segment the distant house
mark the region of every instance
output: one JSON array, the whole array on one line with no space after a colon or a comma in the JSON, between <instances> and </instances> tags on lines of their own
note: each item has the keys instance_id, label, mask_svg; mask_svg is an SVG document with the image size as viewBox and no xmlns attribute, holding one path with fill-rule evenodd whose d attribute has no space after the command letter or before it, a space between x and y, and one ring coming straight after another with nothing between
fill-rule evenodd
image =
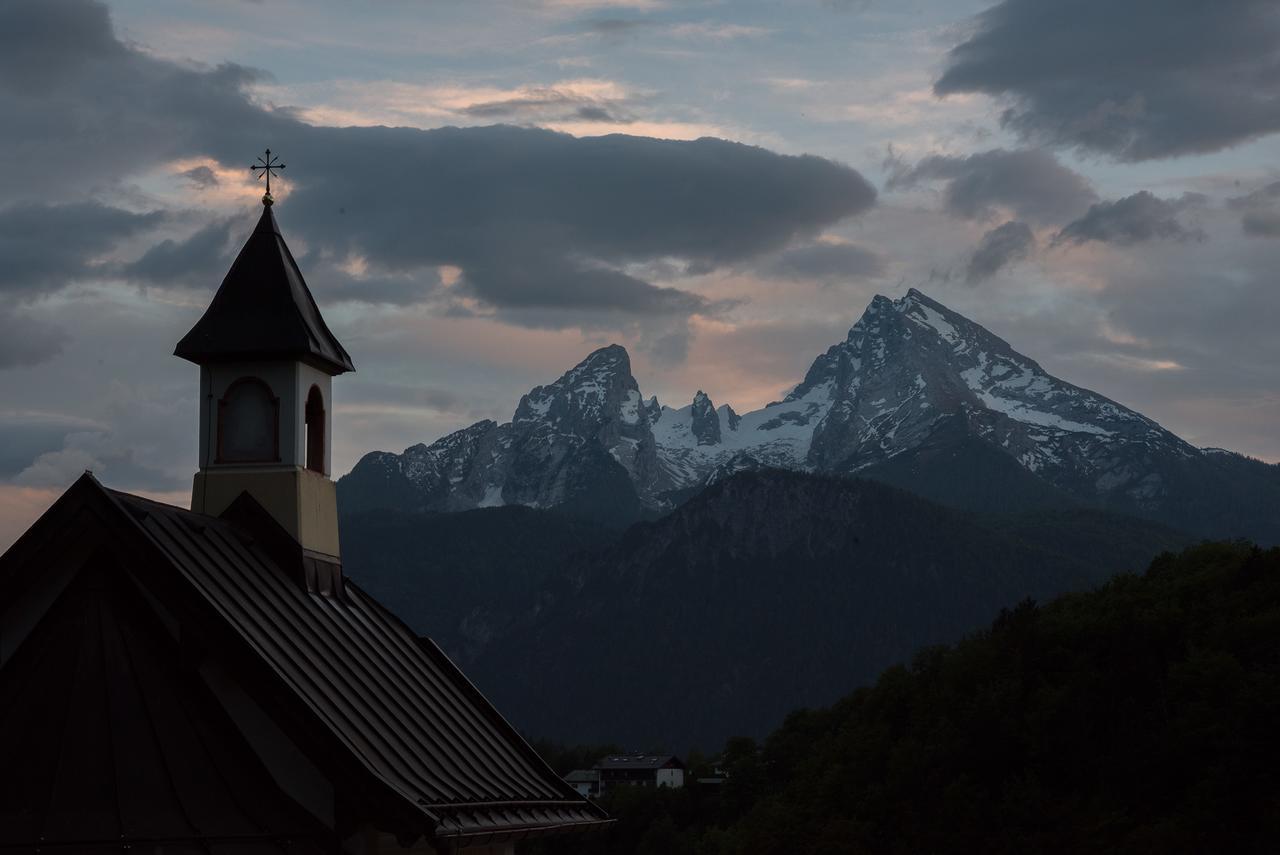
<instances>
[{"instance_id":1,"label":"distant house","mask_svg":"<svg viewBox=\"0 0 1280 855\"><path fill-rule=\"evenodd\" d=\"M581 795L585 797L597 797L600 792L600 772L596 769L581 769L572 771L563 779Z\"/></svg>"},{"instance_id":2,"label":"distant house","mask_svg":"<svg viewBox=\"0 0 1280 855\"><path fill-rule=\"evenodd\" d=\"M676 757L671 755L637 754L605 756L596 764L595 769L599 774L599 788L601 793L618 786L643 786L681 788L684 784L685 765Z\"/></svg>"}]
</instances>

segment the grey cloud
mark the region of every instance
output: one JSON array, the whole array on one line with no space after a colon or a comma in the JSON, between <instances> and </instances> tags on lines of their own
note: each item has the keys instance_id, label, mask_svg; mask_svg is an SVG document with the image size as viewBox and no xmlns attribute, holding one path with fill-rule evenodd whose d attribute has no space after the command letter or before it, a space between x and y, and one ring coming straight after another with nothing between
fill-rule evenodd
<instances>
[{"instance_id":1,"label":"grey cloud","mask_svg":"<svg viewBox=\"0 0 1280 855\"><path fill-rule=\"evenodd\" d=\"M1276 288L1274 271L1280 267L1280 241L1260 241L1226 233L1217 242L1228 244L1214 253L1166 253L1145 251L1144 263L1116 268L1110 273L1107 290L1100 296L1113 324L1141 341L1151 342L1156 355L1185 365L1184 371L1159 373L1155 378L1176 387L1160 391L1161 405L1173 413L1183 409L1170 401L1201 399L1186 415L1195 418L1203 435L1215 444L1280 458L1280 436L1274 431L1280 415L1276 365L1280 365L1280 336L1275 335L1275 319L1280 316L1280 288ZM1151 390L1136 390L1135 403L1141 403ZM1239 441L1231 439L1233 430L1242 433Z\"/></svg>"},{"instance_id":2,"label":"grey cloud","mask_svg":"<svg viewBox=\"0 0 1280 855\"><path fill-rule=\"evenodd\" d=\"M46 322L4 309L0 309L0 370L35 365L48 361L61 353L68 339L66 332Z\"/></svg>"},{"instance_id":3,"label":"grey cloud","mask_svg":"<svg viewBox=\"0 0 1280 855\"><path fill-rule=\"evenodd\" d=\"M854 244L838 244L816 243L786 250L768 262L763 269L766 273L783 278L826 280L874 278L883 275L886 269L885 259L876 252Z\"/></svg>"},{"instance_id":4,"label":"grey cloud","mask_svg":"<svg viewBox=\"0 0 1280 855\"><path fill-rule=\"evenodd\" d=\"M228 249L234 218L211 223L201 228L184 240L167 239L151 247L136 261L119 266L117 273L132 280L159 286L183 284L206 286L212 281L220 281L230 259Z\"/></svg>"},{"instance_id":5,"label":"grey cloud","mask_svg":"<svg viewBox=\"0 0 1280 855\"><path fill-rule=\"evenodd\" d=\"M307 237L341 257L358 254L385 273L405 273L444 263L462 268L467 289L498 308L550 307L629 311L644 314L685 314L708 309L696 295L647 283L621 271L624 266L675 258L705 270L771 252L873 205L876 191L854 170L818 158L780 156L762 149L714 139L680 142L617 135L582 139L542 130L496 126L407 132L366 129L308 131L313 156L333 159L316 165L314 178L300 184L281 217L287 229L300 222ZM349 150L359 145L376 145L385 167L405 178L381 192L376 206L361 204L367 193L360 179L341 166ZM345 207L345 218L330 215Z\"/></svg>"},{"instance_id":6,"label":"grey cloud","mask_svg":"<svg viewBox=\"0 0 1280 855\"><path fill-rule=\"evenodd\" d=\"M262 110L245 96L244 87L264 74L230 63L212 68L184 65L150 56L117 40L104 5L90 0L9 0L0 6L0 115L4 115L4 132L0 137L0 163L24 164L36 153L44 161L57 163L57 170L9 168L0 172L0 198L32 198L53 202L82 197L87 188L109 188L148 165L182 156L189 157L214 150L236 150L237 157L227 162L240 163L279 127L294 124L288 112Z\"/></svg>"},{"instance_id":7,"label":"grey cloud","mask_svg":"<svg viewBox=\"0 0 1280 855\"><path fill-rule=\"evenodd\" d=\"M598 18L585 21L583 29L587 32L614 39L619 39L645 29L655 26L655 22L641 19L605 18Z\"/></svg>"},{"instance_id":8,"label":"grey cloud","mask_svg":"<svg viewBox=\"0 0 1280 855\"><path fill-rule=\"evenodd\" d=\"M574 118L585 121L593 121L626 124L634 121L633 117L613 114L606 108L599 106L579 106L572 114Z\"/></svg>"},{"instance_id":9,"label":"grey cloud","mask_svg":"<svg viewBox=\"0 0 1280 855\"><path fill-rule=\"evenodd\" d=\"M217 176L210 167L201 165L184 171L180 174L186 178L195 187L199 189L208 189L219 185L219 180Z\"/></svg>"},{"instance_id":10,"label":"grey cloud","mask_svg":"<svg viewBox=\"0 0 1280 855\"><path fill-rule=\"evenodd\" d=\"M442 411L455 411L469 414L476 402L468 399L455 389L447 387L429 387L398 383L365 379L343 391L342 404L374 404L407 405Z\"/></svg>"},{"instance_id":11,"label":"grey cloud","mask_svg":"<svg viewBox=\"0 0 1280 855\"><path fill-rule=\"evenodd\" d=\"M532 111L542 112L548 107L565 107L576 103L577 99L572 95L549 88L531 90L523 96L493 101L478 102L461 108L460 112L474 117L499 119L519 115Z\"/></svg>"},{"instance_id":12,"label":"grey cloud","mask_svg":"<svg viewBox=\"0 0 1280 855\"><path fill-rule=\"evenodd\" d=\"M1280 237L1280 211L1272 210L1247 211L1242 217L1242 228L1246 234L1259 237Z\"/></svg>"},{"instance_id":13,"label":"grey cloud","mask_svg":"<svg viewBox=\"0 0 1280 855\"><path fill-rule=\"evenodd\" d=\"M1269 184L1246 195L1229 199L1227 203L1229 209L1241 211L1241 224L1245 234L1257 237L1280 237L1280 180Z\"/></svg>"},{"instance_id":14,"label":"grey cloud","mask_svg":"<svg viewBox=\"0 0 1280 855\"><path fill-rule=\"evenodd\" d=\"M913 167L897 163L887 184L888 189L906 188L930 181L944 181L944 208L953 215L969 219L989 219L998 207L1009 208L1020 218L1038 224L1057 224L1076 216L1097 198L1086 179L1060 163L1053 154L1039 149L1013 150L996 149L963 157L935 155L924 158Z\"/></svg>"},{"instance_id":15,"label":"grey cloud","mask_svg":"<svg viewBox=\"0 0 1280 855\"><path fill-rule=\"evenodd\" d=\"M357 276L333 263L335 259L309 255L298 260L305 272L309 286L319 301L326 301L405 306L421 303L438 294L442 281L437 268L427 267L398 272L381 272Z\"/></svg>"},{"instance_id":16,"label":"grey cloud","mask_svg":"<svg viewBox=\"0 0 1280 855\"><path fill-rule=\"evenodd\" d=\"M1093 241L1127 246L1156 239L1181 242L1205 239L1205 234L1201 229L1186 226L1177 218L1187 209L1201 206L1206 202L1203 196L1188 193L1177 199L1162 199L1145 190L1114 201L1105 201L1093 205L1084 216L1066 225L1053 239L1054 245L1069 243L1081 244Z\"/></svg>"},{"instance_id":17,"label":"grey cloud","mask_svg":"<svg viewBox=\"0 0 1280 855\"><path fill-rule=\"evenodd\" d=\"M42 291L55 290L74 280L95 272L97 258L115 246L120 240L155 226L164 216L161 212L138 214L93 202L59 205L19 203L0 210L0 290L12 295L32 297Z\"/></svg>"},{"instance_id":18,"label":"grey cloud","mask_svg":"<svg viewBox=\"0 0 1280 855\"><path fill-rule=\"evenodd\" d=\"M1035 237L1029 226L1019 221L1009 221L987 232L969 261L966 271L966 281L972 284L992 277L1003 268L1016 261L1026 258L1034 248L1036 243Z\"/></svg>"},{"instance_id":19,"label":"grey cloud","mask_svg":"<svg viewBox=\"0 0 1280 855\"><path fill-rule=\"evenodd\" d=\"M27 0L5 6L5 18L40 22L26 32L58 97L56 105L22 87L0 86L0 111L20 117L0 140L0 157L56 139L50 157L80 164L79 186L119 180L160 159L202 156L237 165L266 142L287 155L294 192L276 210L287 233L325 251L331 263L362 256L384 287L401 280L408 294L421 294L430 268L451 264L464 270L463 287L497 310L525 314L530 307L557 308L565 326L577 324L571 309L661 315L713 310L697 295L652 285L622 272L624 267L669 258L709 269L764 255L873 206L876 190L850 167L812 156L789 156L718 139L674 141L616 135L581 139L544 130L506 126L436 129L315 127L253 103L243 88L257 73L237 66L193 68L149 56L117 41L101 5L83 0ZM138 260L135 274L153 278L183 257L209 250L217 236L211 232L160 248ZM371 161L394 177L371 195L366 175L349 164ZM0 192L35 192L9 169L0 178ZM72 17L83 32L72 40L56 24ZM334 277L335 286L354 295L361 285ZM9 37L0 25L0 55ZM94 49L71 57L87 41Z\"/></svg>"},{"instance_id":20,"label":"grey cloud","mask_svg":"<svg viewBox=\"0 0 1280 855\"><path fill-rule=\"evenodd\" d=\"M581 27L583 31L594 34L615 43L621 42L627 37L635 37L644 32L650 32L671 38L684 39L720 40L759 35L766 31L762 28L732 23L721 23L709 21L692 21L668 22L646 19L603 18L586 21Z\"/></svg>"},{"instance_id":21,"label":"grey cloud","mask_svg":"<svg viewBox=\"0 0 1280 855\"><path fill-rule=\"evenodd\" d=\"M1029 141L1086 149L1128 162L1217 150L1280 130L1280 100L1271 95L1280 81L1280 9L1273 0L1075 0L1003 0L977 16L972 33L949 52L947 65L933 88L938 95L973 92L1005 98L1009 104L1002 117L1003 124Z\"/></svg>"},{"instance_id":22,"label":"grey cloud","mask_svg":"<svg viewBox=\"0 0 1280 855\"><path fill-rule=\"evenodd\" d=\"M465 282L472 292L487 302L515 310L540 309L625 312L629 314L656 314L685 315L710 312L711 304L700 296L673 288L656 286L616 270L601 266L575 264L558 258L541 258L532 263L527 258L513 264L473 264L466 269ZM545 287L547 279L554 279L556 286L553 290Z\"/></svg>"},{"instance_id":23,"label":"grey cloud","mask_svg":"<svg viewBox=\"0 0 1280 855\"><path fill-rule=\"evenodd\" d=\"M179 485L171 475L138 461L134 450L118 441L111 433L103 431L85 431L67 434L61 448L41 454L13 478L15 484L37 487L63 487L69 485L84 471L91 470L100 477L108 477L115 488L169 490Z\"/></svg>"},{"instance_id":24,"label":"grey cloud","mask_svg":"<svg viewBox=\"0 0 1280 855\"><path fill-rule=\"evenodd\" d=\"M660 330L654 334L642 335L638 342L639 349L649 356L656 366L675 366L684 362L688 356L691 334L687 324L679 327Z\"/></svg>"},{"instance_id":25,"label":"grey cloud","mask_svg":"<svg viewBox=\"0 0 1280 855\"><path fill-rule=\"evenodd\" d=\"M74 6L29 1L7 3L0 11L0 79L0 87L13 88L21 85L45 95L60 84L78 79L86 68L91 68L97 63L118 59L127 49L112 37L107 7L100 4L78 4ZM45 48L51 38L58 41L58 51L49 53ZM73 10L79 14L64 18L60 12Z\"/></svg>"},{"instance_id":26,"label":"grey cloud","mask_svg":"<svg viewBox=\"0 0 1280 855\"><path fill-rule=\"evenodd\" d=\"M39 456L62 449L66 435L92 427L83 420L55 414L0 412L0 478L10 478L25 469Z\"/></svg>"},{"instance_id":27,"label":"grey cloud","mask_svg":"<svg viewBox=\"0 0 1280 855\"><path fill-rule=\"evenodd\" d=\"M1260 188L1242 196L1230 198L1227 203L1229 208L1240 210L1250 210L1262 207L1270 207L1280 202L1280 181L1276 181L1267 184Z\"/></svg>"},{"instance_id":28,"label":"grey cloud","mask_svg":"<svg viewBox=\"0 0 1280 855\"><path fill-rule=\"evenodd\" d=\"M534 121L544 119L571 118L582 120L618 123L630 123L635 119L626 112L618 101L610 99L598 99L550 87L531 89L521 96L494 101L479 102L465 106L459 112L473 117L500 120L523 120Z\"/></svg>"}]
</instances>

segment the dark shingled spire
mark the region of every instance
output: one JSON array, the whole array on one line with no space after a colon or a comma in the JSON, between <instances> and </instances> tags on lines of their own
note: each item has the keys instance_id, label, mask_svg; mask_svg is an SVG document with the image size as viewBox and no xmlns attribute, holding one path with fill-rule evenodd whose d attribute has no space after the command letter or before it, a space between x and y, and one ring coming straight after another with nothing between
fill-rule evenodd
<instances>
[{"instance_id":1,"label":"dark shingled spire","mask_svg":"<svg viewBox=\"0 0 1280 855\"><path fill-rule=\"evenodd\" d=\"M240 252L202 318L177 345L174 354L197 364L268 359L298 359L334 376L355 369L349 355L327 327L293 257L285 243L269 205L265 206L256 228Z\"/></svg>"}]
</instances>

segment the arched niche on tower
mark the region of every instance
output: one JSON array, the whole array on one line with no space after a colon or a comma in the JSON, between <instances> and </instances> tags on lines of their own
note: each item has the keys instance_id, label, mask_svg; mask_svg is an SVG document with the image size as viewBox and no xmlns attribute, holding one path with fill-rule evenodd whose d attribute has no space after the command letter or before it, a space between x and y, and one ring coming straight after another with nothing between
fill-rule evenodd
<instances>
[{"instance_id":1,"label":"arched niche on tower","mask_svg":"<svg viewBox=\"0 0 1280 855\"><path fill-rule=\"evenodd\" d=\"M306 399L304 414L305 430L305 468L321 474L325 474L326 446L326 411L323 393L318 385L312 384Z\"/></svg>"},{"instance_id":2,"label":"arched niche on tower","mask_svg":"<svg viewBox=\"0 0 1280 855\"><path fill-rule=\"evenodd\" d=\"M255 376L243 376L232 382L218 402L216 463L273 463L280 461L280 401L266 382Z\"/></svg>"}]
</instances>

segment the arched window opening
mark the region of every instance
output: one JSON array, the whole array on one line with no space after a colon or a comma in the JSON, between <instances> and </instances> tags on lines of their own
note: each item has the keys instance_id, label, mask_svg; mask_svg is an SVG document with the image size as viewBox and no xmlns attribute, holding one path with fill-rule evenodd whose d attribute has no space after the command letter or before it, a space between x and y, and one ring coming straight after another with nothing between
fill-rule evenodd
<instances>
[{"instance_id":1,"label":"arched window opening","mask_svg":"<svg viewBox=\"0 0 1280 855\"><path fill-rule=\"evenodd\" d=\"M325 470L325 412L323 396L318 386L313 385L308 395L305 408L306 450L306 468L313 471L323 474Z\"/></svg>"},{"instance_id":2,"label":"arched window opening","mask_svg":"<svg viewBox=\"0 0 1280 855\"><path fill-rule=\"evenodd\" d=\"M275 462L279 460L279 401L265 382L256 377L242 377L230 385L219 403L217 457L219 463Z\"/></svg>"}]
</instances>

